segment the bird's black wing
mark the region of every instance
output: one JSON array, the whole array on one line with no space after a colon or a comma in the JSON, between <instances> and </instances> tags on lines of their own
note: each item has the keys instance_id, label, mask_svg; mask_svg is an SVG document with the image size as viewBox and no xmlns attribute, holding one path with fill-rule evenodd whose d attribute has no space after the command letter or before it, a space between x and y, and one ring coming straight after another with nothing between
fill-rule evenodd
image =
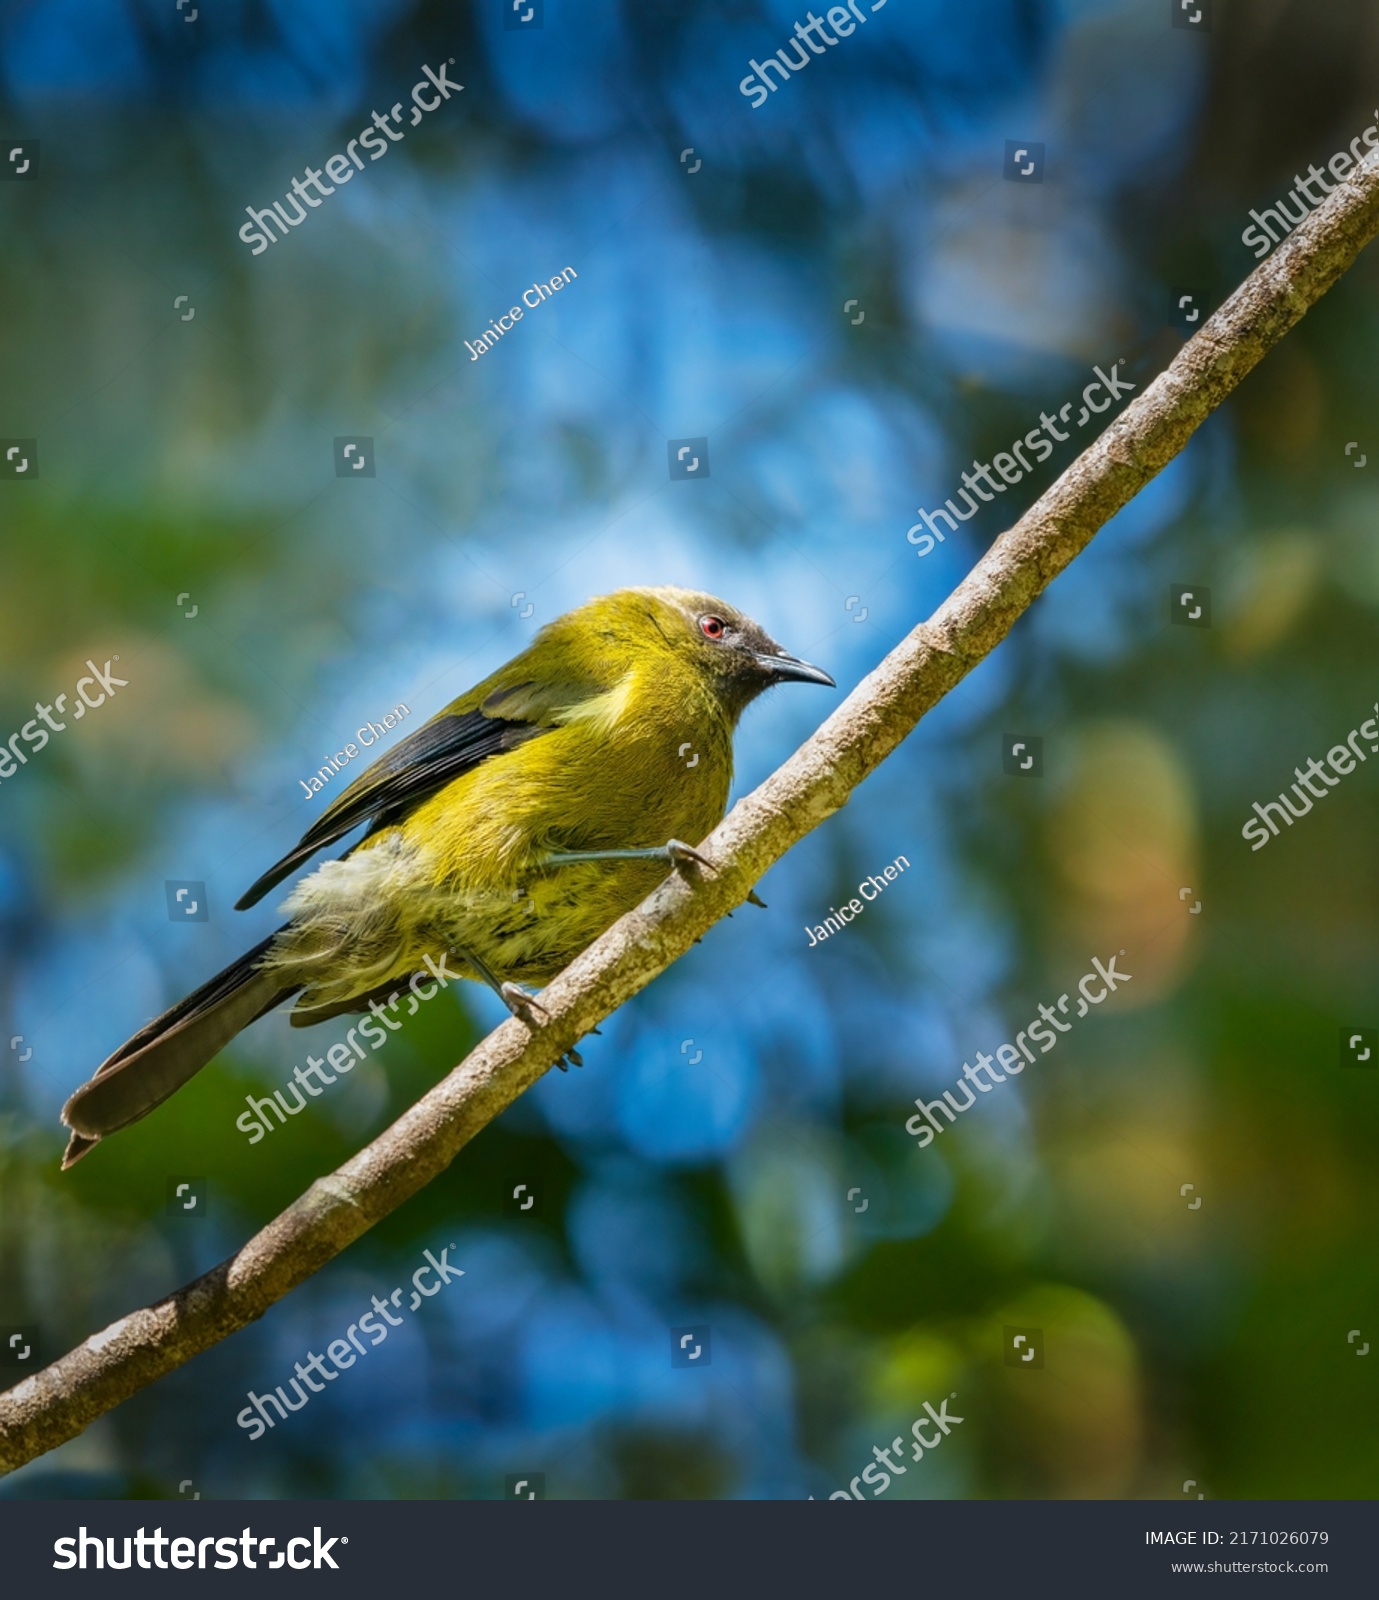
<instances>
[{"instance_id":1,"label":"bird's black wing","mask_svg":"<svg viewBox=\"0 0 1379 1600\"><path fill-rule=\"evenodd\" d=\"M493 714L482 708L463 712L443 712L405 739L366 770L317 819L294 848L253 884L235 905L238 911L252 906L320 849L340 839L363 821L372 820L371 832L398 822L428 797L486 760L549 730L551 721ZM483 704L497 709L504 699L515 700L524 711L538 709L530 704L532 697L510 692L490 696Z\"/></svg>"}]
</instances>

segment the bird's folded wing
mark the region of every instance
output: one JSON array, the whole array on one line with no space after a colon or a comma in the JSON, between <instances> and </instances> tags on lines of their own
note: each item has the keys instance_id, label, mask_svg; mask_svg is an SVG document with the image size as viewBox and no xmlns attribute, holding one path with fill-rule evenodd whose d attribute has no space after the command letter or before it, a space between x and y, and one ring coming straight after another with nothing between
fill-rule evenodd
<instances>
[{"instance_id":1,"label":"bird's folded wing","mask_svg":"<svg viewBox=\"0 0 1379 1600\"><path fill-rule=\"evenodd\" d=\"M473 768L559 725L564 713L605 689L603 684L540 684L519 681L490 691L476 709L443 711L373 763L322 814L305 833L297 846L260 877L236 904L237 911L251 907L319 850L343 837L363 821L372 821L372 831L397 823L431 795Z\"/></svg>"}]
</instances>

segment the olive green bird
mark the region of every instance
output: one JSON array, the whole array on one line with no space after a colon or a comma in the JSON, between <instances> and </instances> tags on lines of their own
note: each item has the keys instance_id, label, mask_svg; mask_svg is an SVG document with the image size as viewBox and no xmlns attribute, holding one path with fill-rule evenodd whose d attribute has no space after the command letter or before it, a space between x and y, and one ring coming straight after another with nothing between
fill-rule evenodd
<instances>
[{"instance_id":1,"label":"olive green bird","mask_svg":"<svg viewBox=\"0 0 1379 1600\"><path fill-rule=\"evenodd\" d=\"M529 647L369 766L323 813L294 848L251 886L235 909L249 908L321 850L367 822L362 840L297 883L284 904L287 924L129 1039L68 1099L61 1116L72 1132L63 1167L163 1103L246 1026L295 995L291 1024L304 1027L385 998L443 954L458 975L490 985L530 1025L541 1006L521 985L546 983L658 884L668 864L685 871L708 864L683 840L701 840L724 816L732 778L732 735L745 706L771 685L789 681L835 684L826 672L784 652L755 622L711 595L664 587L623 590L587 603L541 629Z\"/></svg>"}]
</instances>

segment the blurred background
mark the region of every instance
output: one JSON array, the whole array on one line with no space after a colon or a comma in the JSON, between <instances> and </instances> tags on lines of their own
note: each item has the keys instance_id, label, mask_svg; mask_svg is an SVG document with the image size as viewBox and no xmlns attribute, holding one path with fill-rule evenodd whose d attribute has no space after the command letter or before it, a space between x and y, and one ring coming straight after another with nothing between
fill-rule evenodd
<instances>
[{"instance_id":1,"label":"blurred background","mask_svg":"<svg viewBox=\"0 0 1379 1600\"><path fill-rule=\"evenodd\" d=\"M1379 14L1362 0L1205 3L1203 24L1175 26L1172 0L893 0L753 108L737 84L809 14L784 0L530 0L513 21L505 0L7 0L0 8L0 135L37 164L0 175L0 444L37 440L36 477L0 476L0 739L108 659L128 684L0 781L0 1330L28 1329L44 1361L220 1260L436 1082L501 1015L477 987L437 1000L299 1116L251 1146L235 1117L346 1031L264 1019L160 1111L61 1176L61 1102L134 1029L275 926L274 899L242 915L231 904L330 800L300 787L360 726L405 702L416 725L585 597L627 584L680 583L723 594L841 685L765 698L742 726L736 793L765 778L1096 433L1096 421L924 557L906 533L986 461L1120 360L1139 391L1255 263L1241 231L1373 121ZM1376 1071L1343 1065L1349 1034L1379 1025L1374 761L1258 852L1240 834L1251 813L1376 709L1379 257L1373 249L870 782L762 882L767 904L722 925L466 1149L451 1170L263 1318L0 1484L6 1496L499 1497L541 1473L547 1497L826 1498L944 1397L963 1424L887 1489L888 1498L1369 1496L1379 1483ZM466 1272L304 1409L256 1441L234 1419L444 1245ZM904 1122L1093 967L1118 951L1130 984L922 1150ZM258 256L236 236L244 222L447 63L456 94ZM842 932L810 949L807 930L900 854L912 867ZM529 285L575 275L475 362L467 348ZM1172 585L1210 590L1210 627L1173 626ZM705 475L672 480L667 442L708 440ZM672 1366L673 1328L710 1329L706 1366ZM1007 141L1044 146L1038 182L1004 177ZM338 476L338 438L368 440L373 474ZM1043 740L1038 773L1005 771L1011 736ZM1039 1330L1040 1365L1011 1365L1010 1328ZM166 885L199 885L197 919ZM168 1203L192 1179L200 1210Z\"/></svg>"}]
</instances>

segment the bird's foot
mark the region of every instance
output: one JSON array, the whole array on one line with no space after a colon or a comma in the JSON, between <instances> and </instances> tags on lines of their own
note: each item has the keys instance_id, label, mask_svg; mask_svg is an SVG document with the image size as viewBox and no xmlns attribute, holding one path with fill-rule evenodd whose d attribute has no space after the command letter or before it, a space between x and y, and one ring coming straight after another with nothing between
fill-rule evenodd
<instances>
[{"instance_id":1,"label":"bird's foot","mask_svg":"<svg viewBox=\"0 0 1379 1600\"><path fill-rule=\"evenodd\" d=\"M534 1030L539 1025L533 1014L540 1013L542 1017L548 1017L549 1013L537 998L521 985L514 982L502 982L498 988L499 996L507 1006L511 1014Z\"/></svg>"},{"instance_id":2,"label":"bird's foot","mask_svg":"<svg viewBox=\"0 0 1379 1600\"><path fill-rule=\"evenodd\" d=\"M690 877L689 868L691 864L711 873L717 871L713 864L699 852L682 841L671 838L663 848L666 856L680 875L688 880Z\"/></svg>"},{"instance_id":3,"label":"bird's foot","mask_svg":"<svg viewBox=\"0 0 1379 1600\"><path fill-rule=\"evenodd\" d=\"M514 982L503 982L497 990L512 1015L535 1031L540 1025L534 1014L539 1012L542 1019L548 1019L550 1014L537 998L522 986ZM571 1047L554 1063L563 1071L567 1070L567 1062L581 1068L584 1061L577 1049Z\"/></svg>"}]
</instances>

